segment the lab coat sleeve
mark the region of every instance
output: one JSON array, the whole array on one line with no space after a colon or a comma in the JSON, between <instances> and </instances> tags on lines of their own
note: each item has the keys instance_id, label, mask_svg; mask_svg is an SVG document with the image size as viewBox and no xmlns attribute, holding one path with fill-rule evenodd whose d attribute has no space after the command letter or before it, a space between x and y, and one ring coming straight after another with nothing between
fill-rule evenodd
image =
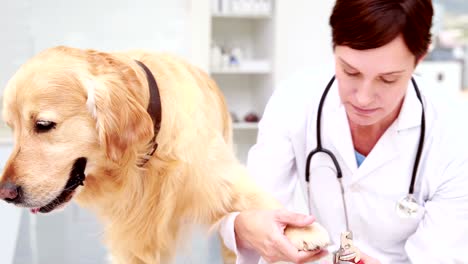
<instances>
[{"instance_id":1,"label":"lab coat sleeve","mask_svg":"<svg viewBox=\"0 0 468 264\"><path fill-rule=\"evenodd\" d=\"M261 121L259 125L258 135L256 144L250 149L247 163L248 171L258 185L271 194L283 205L289 209L293 209L294 194L298 180L295 155L291 139L291 131L304 119L306 114L300 106L302 101L295 98L298 94L295 90L287 89L290 86L285 86L277 89L268 103Z\"/></svg>"},{"instance_id":2,"label":"lab coat sleeve","mask_svg":"<svg viewBox=\"0 0 468 264\"><path fill-rule=\"evenodd\" d=\"M254 250L242 249L237 247L235 236L234 227L234 221L239 213L237 211L226 216L221 220L220 225L219 233L223 241L225 246L233 252L237 256L236 260L236 264L255 264L259 263L260 257Z\"/></svg>"},{"instance_id":3,"label":"lab coat sleeve","mask_svg":"<svg viewBox=\"0 0 468 264\"><path fill-rule=\"evenodd\" d=\"M295 161L293 149L289 136L289 132L291 117L294 105L290 105L288 98L292 95L285 90L278 88L269 100L263 116L259 124L257 143L249 150L247 166L250 174L259 186L271 194L285 206L289 207L293 202L294 193L297 182L297 178L295 172ZM237 214L234 213L224 218L220 224L220 234L226 246L237 254L237 264L263 263L259 255L253 251L249 250L239 250L236 245L234 229L234 221Z\"/></svg>"},{"instance_id":4,"label":"lab coat sleeve","mask_svg":"<svg viewBox=\"0 0 468 264\"><path fill-rule=\"evenodd\" d=\"M425 204L426 213L416 232L408 239L405 248L412 263L442 263L447 264L468 263L468 258L467 254L468 246L468 158L465 157L453 162L447 168L443 176L443 179L436 190L435 194Z\"/></svg>"}]
</instances>

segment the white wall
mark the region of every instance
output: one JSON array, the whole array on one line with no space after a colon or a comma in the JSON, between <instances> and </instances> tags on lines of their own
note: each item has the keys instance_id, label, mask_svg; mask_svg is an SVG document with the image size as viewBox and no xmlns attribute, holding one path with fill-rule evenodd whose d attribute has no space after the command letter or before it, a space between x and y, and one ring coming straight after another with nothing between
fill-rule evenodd
<instances>
[{"instance_id":1,"label":"white wall","mask_svg":"<svg viewBox=\"0 0 468 264\"><path fill-rule=\"evenodd\" d=\"M0 38L0 42L2 46L0 50L0 92L6 86L7 81L20 65L26 61L33 54L33 43L30 32L31 12L30 6L32 0L20 0L16 1L2 1L0 5L0 25L1 31Z\"/></svg>"},{"instance_id":2,"label":"white wall","mask_svg":"<svg viewBox=\"0 0 468 264\"><path fill-rule=\"evenodd\" d=\"M188 57L190 36L188 20L189 10L188 2L183 0L176 1L154 0L138 0L130 1L124 0L102 1L87 0L73 1L40 0L32 3L32 22L31 31L34 42L34 48L35 52L54 45L72 45L85 48L112 50L135 48L170 51Z\"/></svg>"},{"instance_id":3,"label":"white wall","mask_svg":"<svg viewBox=\"0 0 468 264\"><path fill-rule=\"evenodd\" d=\"M322 0L318 1L302 0L278 0L276 7L276 26L275 79L277 83L287 78L297 70L310 69L311 74L323 74L323 69L325 65L333 65L333 57L331 39L331 32L328 21L335 0Z\"/></svg>"},{"instance_id":4,"label":"white wall","mask_svg":"<svg viewBox=\"0 0 468 264\"><path fill-rule=\"evenodd\" d=\"M67 1L43 0L39 1L27 0L17 0L15 1L2 1L0 9L0 23L3 27L0 36L2 47L0 54L2 61L0 71L0 86L2 90L5 86L7 81L19 66L34 54L44 49L58 45L68 45L83 48L88 48L108 50L133 49L137 48L171 52L191 60L191 19L190 14L192 5L189 0L166 1L162 0L136 0L132 1L120 0L95 1L91 0Z\"/></svg>"},{"instance_id":5,"label":"white wall","mask_svg":"<svg viewBox=\"0 0 468 264\"><path fill-rule=\"evenodd\" d=\"M331 30L328 24L328 20L333 6L334 0L322 0L318 1L298 0L275 0L274 26L275 30L272 45L274 45L273 57L274 57L272 90L263 89L255 98L257 105L265 106L272 92L280 83L289 78L298 71L309 71L311 76L327 74L333 67L333 53L331 39Z\"/></svg>"}]
</instances>

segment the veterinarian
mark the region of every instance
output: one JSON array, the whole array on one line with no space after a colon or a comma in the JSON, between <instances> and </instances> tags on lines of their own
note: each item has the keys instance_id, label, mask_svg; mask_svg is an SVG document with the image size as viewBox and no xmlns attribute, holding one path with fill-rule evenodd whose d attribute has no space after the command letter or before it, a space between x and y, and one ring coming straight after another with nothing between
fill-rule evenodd
<instances>
[{"instance_id":1,"label":"veterinarian","mask_svg":"<svg viewBox=\"0 0 468 264\"><path fill-rule=\"evenodd\" d=\"M220 231L226 246L237 254L237 264L285 261L300 263L320 259L327 251L311 252L297 251L282 233L286 225L304 226L316 221L326 228L332 240L329 251L340 244L340 234L347 229L353 232L353 242L362 253L362 263L468 263L468 131L463 125L466 121L455 106L433 90L431 85L414 75L414 70L424 57L430 45L433 10L431 0L337 0L330 18L335 62L332 71L310 69L306 74L299 74L276 89L267 106L259 126L258 141L249 152L248 167L254 179L288 208L292 208L294 190L299 183L306 195L311 216L285 211L250 211L234 213L223 219Z\"/></svg>"}]
</instances>

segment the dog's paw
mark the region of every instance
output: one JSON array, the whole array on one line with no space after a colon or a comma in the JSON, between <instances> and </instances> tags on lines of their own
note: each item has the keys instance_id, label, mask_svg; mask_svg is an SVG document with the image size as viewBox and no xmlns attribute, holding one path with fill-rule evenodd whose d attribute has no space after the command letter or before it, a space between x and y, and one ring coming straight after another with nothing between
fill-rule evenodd
<instances>
[{"instance_id":1,"label":"dog's paw","mask_svg":"<svg viewBox=\"0 0 468 264\"><path fill-rule=\"evenodd\" d=\"M314 222L312 225L305 227L298 227L288 226L285 231L285 234L292 243L298 250L305 251L312 251L322 249L329 245L330 241L329 235L327 231L318 223Z\"/></svg>"}]
</instances>

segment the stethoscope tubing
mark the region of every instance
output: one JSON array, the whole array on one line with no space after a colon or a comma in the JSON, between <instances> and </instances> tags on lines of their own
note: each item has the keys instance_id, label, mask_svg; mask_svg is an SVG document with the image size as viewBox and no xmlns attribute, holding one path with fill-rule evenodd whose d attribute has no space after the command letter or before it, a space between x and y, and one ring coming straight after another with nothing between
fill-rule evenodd
<instances>
[{"instance_id":1,"label":"stethoscope tubing","mask_svg":"<svg viewBox=\"0 0 468 264\"><path fill-rule=\"evenodd\" d=\"M317 131L316 132L316 148L311 151L307 156L305 172L305 178L307 186L307 191L309 208L309 213L311 212L310 197L310 165L312 157L316 154L320 152L327 154L331 159L336 169L337 178L339 182L340 186L345 214L346 224L348 231L349 227L346 202L344 196L344 189L342 181L342 170L335 155L329 150L322 147L321 132L321 121L323 109L326 97L337 76L333 76L327 85L322 95L319 103L316 124ZM422 109L421 118L421 125L419 142L412 173L411 181L408 192L408 196L412 196L414 192L414 187L416 178L423 149L425 134L425 110L421 94L418 86L414 78L411 78L412 83L416 93L417 97L421 104Z\"/></svg>"}]
</instances>

